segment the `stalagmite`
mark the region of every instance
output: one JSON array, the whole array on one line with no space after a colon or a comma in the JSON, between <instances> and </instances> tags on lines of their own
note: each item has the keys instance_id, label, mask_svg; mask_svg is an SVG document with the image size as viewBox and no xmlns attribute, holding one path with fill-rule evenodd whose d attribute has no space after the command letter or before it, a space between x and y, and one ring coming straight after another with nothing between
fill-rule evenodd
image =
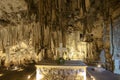
<instances>
[{"instance_id":1,"label":"stalagmite","mask_svg":"<svg viewBox=\"0 0 120 80\"><path fill-rule=\"evenodd\" d=\"M9 47L7 47L6 50L6 56L5 65L7 68L10 67L10 63L11 59L9 51Z\"/></svg>"}]
</instances>

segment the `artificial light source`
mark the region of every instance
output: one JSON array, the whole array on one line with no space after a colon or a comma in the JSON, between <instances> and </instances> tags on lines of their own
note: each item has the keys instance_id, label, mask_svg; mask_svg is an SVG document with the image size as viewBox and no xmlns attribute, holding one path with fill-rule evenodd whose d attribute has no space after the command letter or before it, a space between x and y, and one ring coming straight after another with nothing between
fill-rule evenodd
<instances>
[{"instance_id":1,"label":"artificial light source","mask_svg":"<svg viewBox=\"0 0 120 80\"><path fill-rule=\"evenodd\" d=\"M28 75L27 79L30 79L31 77L35 72L34 72L30 75Z\"/></svg>"},{"instance_id":2,"label":"artificial light source","mask_svg":"<svg viewBox=\"0 0 120 80\"><path fill-rule=\"evenodd\" d=\"M0 77L4 75L2 74L0 74Z\"/></svg>"},{"instance_id":3,"label":"artificial light source","mask_svg":"<svg viewBox=\"0 0 120 80\"><path fill-rule=\"evenodd\" d=\"M92 76L91 76L92 80L97 80Z\"/></svg>"},{"instance_id":4,"label":"artificial light source","mask_svg":"<svg viewBox=\"0 0 120 80\"><path fill-rule=\"evenodd\" d=\"M101 66L101 64L99 64L96 66L100 68Z\"/></svg>"},{"instance_id":5,"label":"artificial light source","mask_svg":"<svg viewBox=\"0 0 120 80\"><path fill-rule=\"evenodd\" d=\"M31 77L29 74L27 78L30 79Z\"/></svg>"},{"instance_id":6,"label":"artificial light source","mask_svg":"<svg viewBox=\"0 0 120 80\"><path fill-rule=\"evenodd\" d=\"M16 66L15 65L14 70L17 70L19 68Z\"/></svg>"}]
</instances>

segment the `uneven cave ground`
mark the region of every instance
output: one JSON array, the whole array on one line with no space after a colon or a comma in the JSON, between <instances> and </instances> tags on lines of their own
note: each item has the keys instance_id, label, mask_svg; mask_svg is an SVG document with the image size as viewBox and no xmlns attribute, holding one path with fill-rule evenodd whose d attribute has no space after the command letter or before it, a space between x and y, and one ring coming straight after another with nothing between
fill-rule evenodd
<instances>
[{"instance_id":1,"label":"uneven cave ground","mask_svg":"<svg viewBox=\"0 0 120 80\"><path fill-rule=\"evenodd\" d=\"M29 80L35 80L36 71L35 64L37 63L30 63L24 66L18 66L18 69L16 70L15 71L12 67L7 70L8 69L4 67L0 67L0 80L28 80L28 77L30 74L31 76ZM14 65L13 67L15 67Z\"/></svg>"},{"instance_id":2,"label":"uneven cave ground","mask_svg":"<svg viewBox=\"0 0 120 80\"><path fill-rule=\"evenodd\" d=\"M30 63L28 64L23 66L22 64L22 66L18 66L18 68L19 69L15 70L12 68L16 66L14 66L12 67L7 69L7 68L4 67L0 67L0 80L32 80L36 80L36 66L35 68L36 63ZM87 71L87 80L92 80L90 77L89 72L88 74L90 66L88 66ZM115 80L120 80L120 75L115 74ZM31 77L28 79L29 75Z\"/></svg>"}]
</instances>

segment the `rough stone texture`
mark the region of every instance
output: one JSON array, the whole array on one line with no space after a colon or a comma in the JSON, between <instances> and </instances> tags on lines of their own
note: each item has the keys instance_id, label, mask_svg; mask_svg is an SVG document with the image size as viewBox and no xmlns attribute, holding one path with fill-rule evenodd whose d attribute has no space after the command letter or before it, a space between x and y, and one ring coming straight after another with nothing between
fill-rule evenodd
<instances>
[{"instance_id":1,"label":"rough stone texture","mask_svg":"<svg viewBox=\"0 0 120 80\"><path fill-rule=\"evenodd\" d=\"M9 24L13 25L17 25L19 21L19 24L21 22L21 18L25 19L25 14L26 16L25 12L27 12L27 3L23 0L1 0L0 3L0 27L1 27L5 26Z\"/></svg>"},{"instance_id":2,"label":"rough stone texture","mask_svg":"<svg viewBox=\"0 0 120 80\"><path fill-rule=\"evenodd\" d=\"M115 1L110 0L110 3L105 0L104 1L100 0L99 1L95 0L86 0L86 5L84 1L85 0L77 0L75 1L71 0L63 0L65 1L57 0L29 0L23 1L25 0L1 0L0 3L0 47L1 53L6 53L7 50L6 50L8 46L11 46L11 48L16 45L17 45L21 42L27 42L28 40L28 43L24 43L28 46L29 41L31 41L32 46L37 55L41 52L46 54L43 55L50 58L52 58L57 54L57 50L55 49L60 45L58 44L63 43L63 46L69 49L68 51L73 49L74 54L73 54L75 58L79 59L83 58L84 55L86 59L87 58L92 58L94 62L94 60L99 57L100 52L104 46L106 53L110 54L110 52L106 50L110 50L109 48L110 44L109 35L110 30L109 29L109 18L111 14L113 20L116 16L119 16L119 7L116 8L115 4L119 4L120 2L117 2L120 0L113 0ZM81 47L81 43L85 43L83 47L85 48ZM108 7L110 7L110 14L109 14ZM0 55L5 57L5 54ZM80 52L81 48L84 50ZM35 20L37 16L38 20ZM92 50L88 49L92 47ZM79 4L78 5L77 1L79 2ZM39 21L38 23L35 21ZM86 44L87 42L87 46L85 46ZM116 11L113 10L116 9ZM29 20L32 19L32 21ZM89 52L91 53L86 53Z\"/></svg>"},{"instance_id":3,"label":"rough stone texture","mask_svg":"<svg viewBox=\"0 0 120 80\"><path fill-rule=\"evenodd\" d=\"M4 16L2 15L5 15L5 13L8 14L13 12L17 12L25 10L27 10L27 5L24 0L1 0L0 3L0 18Z\"/></svg>"},{"instance_id":4,"label":"rough stone texture","mask_svg":"<svg viewBox=\"0 0 120 80\"><path fill-rule=\"evenodd\" d=\"M24 65L25 63L30 61L33 60L36 62L40 61L42 57L41 58L39 57L42 53L40 52L42 51L38 52L39 44L40 46L39 38L40 40L39 36L40 38L39 34L40 35L39 31L40 31L38 27L39 27L37 23L32 23L28 25L22 25L22 24L17 26L13 26L5 28L2 28L0 31L0 44L1 42L0 49L0 61L4 64L0 64L5 66L8 67L10 66L10 64L18 65L22 65L22 64ZM36 46L37 44L37 48ZM39 33L36 33L37 32ZM37 36L34 36L35 35Z\"/></svg>"}]
</instances>

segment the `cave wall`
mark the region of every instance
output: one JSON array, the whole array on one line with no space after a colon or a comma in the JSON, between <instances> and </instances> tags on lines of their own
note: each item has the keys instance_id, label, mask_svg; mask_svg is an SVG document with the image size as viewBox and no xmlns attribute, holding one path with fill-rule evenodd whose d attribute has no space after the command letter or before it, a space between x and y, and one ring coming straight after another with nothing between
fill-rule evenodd
<instances>
[{"instance_id":1,"label":"cave wall","mask_svg":"<svg viewBox=\"0 0 120 80\"><path fill-rule=\"evenodd\" d=\"M34 53L37 58L40 53L41 58L48 59L48 58L52 59L56 59L56 53L60 54L59 53L56 48L58 48L60 43L63 43L63 47L67 48L67 53L71 55L71 49L74 56L72 59L83 59L81 60L87 59L89 62L90 60L94 61L97 59L99 62L99 55L102 49L104 48L106 53L110 54L109 49L110 51L110 36L109 15L109 10L108 8L109 4L107 4L106 0L105 1L99 0L100 1L94 0L78 0L74 1L70 0L63 0L65 1L59 0L45 0L47 1L41 0L11 0L12 1L6 0L1 0L0 6L0 52L1 56L3 56L7 57L9 55L5 55L8 54L19 55L18 52L22 55L33 53ZM113 20L114 19L117 14L113 14L112 17L114 17ZM26 48L29 48L27 52L26 53ZM15 47L15 50L11 49ZM23 50L23 53L21 53L21 50ZM111 60L111 54L110 56L109 54L110 58ZM111 10L111 12L115 12L113 11ZM109 57L106 58L109 59ZM23 44L22 46L20 45Z\"/></svg>"},{"instance_id":2,"label":"cave wall","mask_svg":"<svg viewBox=\"0 0 120 80\"><path fill-rule=\"evenodd\" d=\"M20 24L16 26L11 26L10 24L9 28L7 25L6 28L2 28L0 31L0 58L2 62L3 60L4 64L6 64L8 66L13 63L17 64L17 66L19 62L19 65L26 62L26 61L35 60L36 62L42 59L41 57L40 59L40 56L38 60L39 53L38 50L40 47L40 32L39 23L37 23L33 22L33 23L25 25L26 24L21 24L20 26Z\"/></svg>"},{"instance_id":3,"label":"cave wall","mask_svg":"<svg viewBox=\"0 0 120 80\"><path fill-rule=\"evenodd\" d=\"M114 65L115 69L114 67L114 73L119 74L120 74L120 44L119 46L120 40L120 35L119 37L120 31L120 22L119 24L120 20L120 17L118 17L113 23L113 47L112 46L111 51L113 49L113 55Z\"/></svg>"},{"instance_id":4,"label":"cave wall","mask_svg":"<svg viewBox=\"0 0 120 80\"><path fill-rule=\"evenodd\" d=\"M120 36L119 38L120 30L120 25L119 20L120 22L120 17L114 22L113 27L114 25L113 30L113 36L114 48L114 57L117 57L115 59L119 58L120 56L119 51L120 53L119 47L120 49L119 42Z\"/></svg>"},{"instance_id":5,"label":"cave wall","mask_svg":"<svg viewBox=\"0 0 120 80\"><path fill-rule=\"evenodd\" d=\"M38 53L43 49L46 53L48 49L49 50L53 49L53 54L55 54L56 47L59 47L59 43L63 43L64 48L65 47L69 45L74 45L75 50L77 49L80 44L81 46L81 40L80 42L79 35L81 35L77 32L80 30L80 33L84 34L85 33L90 32L89 33L85 35L85 38L89 39L90 33L91 35L90 31L92 30L93 22L95 19L96 18L91 15L93 13L91 12L90 11L90 15L85 15L87 17L83 17L83 16L86 12L87 11L89 12L91 9L89 9L91 2L88 0L86 0L86 4L84 0L80 1L81 0L76 0L77 2L72 1L68 1L66 0L63 2L59 0L60 1L53 1L53 3L51 3L51 0L47 0L45 3L43 0L38 1L28 0L20 0L22 1L14 0L12 1L13 3L7 0L5 1L2 0L1 11L1 19L0 17L1 23L1 31L0 29L1 35L1 45L0 47L2 52L5 53L6 51L6 47L11 46L11 47L17 45L21 42L23 42L27 45L29 46L29 41L31 41L31 45L33 46L36 53ZM73 30L79 30L72 33L73 35L70 34L71 38L70 38L68 33L67 35L67 32L72 32L68 30L69 26L71 27L72 25ZM50 51L46 54L47 56L52 55ZM66 39L69 38L73 41L72 44L68 41L71 41ZM94 36L96 36L96 33L93 33L93 37ZM101 4L99 4L95 1L99 6ZM37 20L39 23L36 22L36 18ZM97 39L101 40L100 37ZM88 24L84 23L87 22ZM97 36L100 35L99 33ZM78 1L79 3L79 4L77 3ZM70 6L69 7L69 8L66 7ZM84 40L84 41L88 42L85 40ZM77 54L79 54L78 51ZM93 7L91 8L94 9ZM35 10L32 9L34 8Z\"/></svg>"},{"instance_id":6,"label":"cave wall","mask_svg":"<svg viewBox=\"0 0 120 80\"><path fill-rule=\"evenodd\" d=\"M21 22L21 18L25 19L26 15L25 14L27 11L27 5L25 1L23 0L18 1L20 0L10 0L12 1L6 0L1 0L0 7L0 27L7 26L8 24L12 24L13 25L14 24L15 25Z\"/></svg>"},{"instance_id":7,"label":"cave wall","mask_svg":"<svg viewBox=\"0 0 120 80\"><path fill-rule=\"evenodd\" d=\"M108 31L105 33L104 32L104 28L102 24L98 24L100 25L96 25L91 32L87 33L85 34L87 35L83 35L82 31L74 31L70 33L66 32L66 39L67 37L66 42L66 47L68 50L68 54L70 57L70 59L74 60L78 60L87 61L92 63L96 60L97 61L99 61L100 57L99 56L103 48L103 46L106 46L104 45L109 44L109 37L107 37L105 36L110 34L105 34L108 33L110 32ZM103 41L103 37L107 38L106 41L106 42ZM106 49L107 49L108 51L109 47L108 45ZM107 44L104 44L105 42Z\"/></svg>"}]
</instances>

